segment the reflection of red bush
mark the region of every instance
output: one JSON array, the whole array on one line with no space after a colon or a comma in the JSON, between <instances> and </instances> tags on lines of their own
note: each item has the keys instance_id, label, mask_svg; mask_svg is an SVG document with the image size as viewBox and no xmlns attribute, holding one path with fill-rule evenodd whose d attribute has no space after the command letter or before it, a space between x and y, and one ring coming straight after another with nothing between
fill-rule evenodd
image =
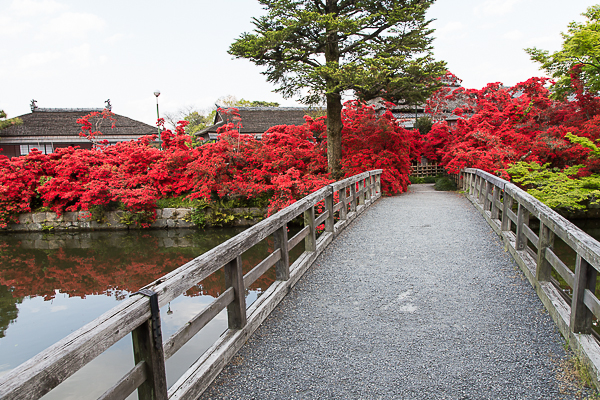
<instances>
[{"instance_id":1,"label":"reflection of red bush","mask_svg":"<svg viewBox=\"0 0 600 400\"><path fill-rule=\"evenodd\" d=\"M16 246L10 246L6 243L0 243L0 284L12 288L13 297L42 296L47 300L54 298L56 290L69 295L83 298L87 295L107 294L122 298L191 260L195 256L167 251L148 252L140 250L120 251L118 258L95 249L26 250ZM186 292L187 296L209 295L217 298L225 289L223 270L219 270ZM262 250L258 248L256 254L246 254L243 263L243 271L247 272L262 260ZM274 276L266 274L250 288L263 290L274 281Z\"/></svg>"}]
</instances>

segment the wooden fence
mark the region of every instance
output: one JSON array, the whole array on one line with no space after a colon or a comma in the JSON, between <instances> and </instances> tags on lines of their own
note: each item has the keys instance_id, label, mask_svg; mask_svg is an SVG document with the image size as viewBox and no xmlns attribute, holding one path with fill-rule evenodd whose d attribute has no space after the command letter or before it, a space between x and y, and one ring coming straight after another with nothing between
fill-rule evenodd
<instances>
[{"instance_id":1,"label":"wooden fence","mask_svg":"<svg viewBox=\"0 0 600 400\"><path fill-rule=\"evenodd\" d=\"M466 169L463 174L464 180L464 189L468 191L469 198L483 214L487 221L503 239L506 246L529 280L562 333L576 353L582 358L588 367L595 384L600 388L600 345L592 334L593 317L600 319L600 302L596 294L596 283L597 275L600 270L600 243L595 240L563 217L513 184L478 169ZM559 238L576 253L575 267L573 272L554 251L554 238ZM561 277L572 290L572 296L564 296L552 275L553 271ZM532 229L533 221L540 227L536 230Z\"/></svg>"},{"instance_id":2,"label":"wooden fence","mask_svg":"<svg viewBox=\"0 0 600 400\"><path fill-rule=\"evenodd\" d=\"M53 389L126 335L132 332L135 366L99 399L124 399L137 389L139 399L195 399L203 392L237 351L288 292L323 250L345 226L381 196L381 170L373 170L334 183L315 192L157 280L101 316L14 369L0 379L0 398L5 400L14 399L38 399ZM228 289L168 339L163 341L160 326L160 308L223 267ZM228 330L183 375L173 386L167 388L165 361L174 354L220 312L227 308ZM242 276L242 254L272 234L275 240L275 250L247 274ZM274 265L276 269L276 281L247 309L245 302L244 290ZM302 214L304 218L304 228L289 240L287 224ZM289 251L303 240L305 244L305 251L293 264L289 265ZM324 225L322 233L316 228Z\"/></svg>"},{"instance_id":3,"label":"wooden fence","mask_svg":"<svg viewBox=\"0 0 600 400\"><path fill-rule=\"evenodd\" d=\"M444 167L435 163L429 163L427 164L415 164L411 165L411 176L420 177L443 175L447 173Z\"/></svg>"}]
</instances>

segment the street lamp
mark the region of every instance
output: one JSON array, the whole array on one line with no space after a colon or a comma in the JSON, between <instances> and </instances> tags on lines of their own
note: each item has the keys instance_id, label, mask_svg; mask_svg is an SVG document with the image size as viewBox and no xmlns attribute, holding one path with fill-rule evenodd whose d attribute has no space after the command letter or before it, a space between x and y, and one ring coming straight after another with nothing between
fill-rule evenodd
<instances>
[{"instance_id":1,"label":"street lamp","mask_svg":"<svg viewBox=\"0 0 600 400\"><path fill-rule=\"evenodd\" d=\"M158 98L160 94L160 92L161 91L157 90L153 92L156 98L156 103L157 117L157 121L160 119L159 114L159 109ZM160 126L157 126L158 131L158 135L159 149L162 149L161 134Z\"/></svg>"}]
</instances>

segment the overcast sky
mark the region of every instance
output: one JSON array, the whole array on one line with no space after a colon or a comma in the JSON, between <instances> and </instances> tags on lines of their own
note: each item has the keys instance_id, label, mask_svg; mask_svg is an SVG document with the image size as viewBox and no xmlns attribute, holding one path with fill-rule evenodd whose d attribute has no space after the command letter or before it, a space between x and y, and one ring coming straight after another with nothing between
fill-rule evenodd
<instances>
[{"instance_id":1,"label":"overcast sky","mask_svg":"<svg viewBox=\"0 0 600 400\"><path fill-rule=\"evenodd\" d=\"M273 86L267 83L259 68L245 60L235 60L227 54L228 45L243 32L252 30L251 18L264 12L256 0L176 0L168 1L140 0L105 0L98 2L67 0L0 0L0 107L11 117L28 113L30 100L36 98L38 107L102 108L105 100L110 98L115 113L153 124L156 117L155 89L162 91L159 100L161 112L174 112L183 107L209 108L220 96L231 95L249 100L277 101L283 105L296 105L293 99L284 99L272 92ZM522 49L534 46L553 51L559 49L562 42L560 32L566 31L569 21L584 19L579 15L598 1L572 0L531 0L439 0L429 9L429 17L436 20L432 25L435 29L435 58L447 61L449 69L463 80L463 86L479 88L492 81L511 85L542 74Z\"/></svg>"}]
</instances>

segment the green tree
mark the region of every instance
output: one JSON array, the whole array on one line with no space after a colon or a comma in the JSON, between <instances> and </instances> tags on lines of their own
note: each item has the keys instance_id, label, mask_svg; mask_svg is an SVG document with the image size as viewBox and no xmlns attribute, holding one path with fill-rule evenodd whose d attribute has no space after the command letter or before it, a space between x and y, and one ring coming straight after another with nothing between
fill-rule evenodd
<instances>
[{"instance_id":1,"label":"green tree","mask_svg":"<svg viewBox=\"0 0 600 400\"><path fill-rule=\"evenodd\" d=\"M6 119L7 116L4 110L0 110L0 130L7 128L14 125L18 125L22 124L22 120L20 118L16 118Z\"/></svg>"},{"instance_id":2,"label":"green tree","mask_svg":"<svg viewBox=\"0 0 600 400\"><path fill-rule=\"evenodd\" d=\"M342 175L341 168L342 94L351 90L357 97L366 100L380 96L388 100L414 105L423 100L440 85L436 78L446 73L445 63L433 61L431 41L433 30L428 28L431 21L424 17L433 0L258 0L268 10L265 16L253 19L255 29L253 33L244 33L230 46L229 53L238 58L246 58L258 65L266 67L267 80L280 86L275 90L287 98L300 95L302 103L313 105L327 104L328 167L332 177L336 179Z\"/></svg>"},{"instance_id":3,"label":"green tree","mask_svg":"<svg viewBox=\"0 0 600 400\"><path fill-rule=\"evenodd\" d=\"M586 12L582 14L587 19L584 23L570 22L567 33L562 33L563 40L562 49L551 54L546 50L542 50L535 48L524 49L530 56L532 60L541 63L540 69L558 80L554 88L556 96L560 98L572 91L570 73L571 68L575 65L582 64L582 79L585 87L589 92L596 93L600 92L600 5L595 5L588 8Z\"/></svg>"}]
</instances>

